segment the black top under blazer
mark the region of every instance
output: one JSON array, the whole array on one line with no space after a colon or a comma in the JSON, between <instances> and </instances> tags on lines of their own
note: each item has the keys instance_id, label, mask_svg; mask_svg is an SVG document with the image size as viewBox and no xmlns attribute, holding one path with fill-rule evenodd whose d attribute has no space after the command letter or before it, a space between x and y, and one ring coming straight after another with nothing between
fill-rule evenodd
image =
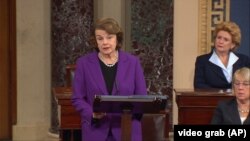
<instances>
[{"instance_id":1,"label":"black top under blazer","mask_svg":"<svg viewBox=\"0 0 250 141\"><path fill-rule=\"evenodd\" d=\"M220 101L215 110L214 113L213 117L211 121L211 124L220 125L218 124L225 125L240 125L242 124L241 121L237 106L236 98L233 99L224 101ZM243 123L245 125L250 125L250 113L247 118Z\"/></svg>"},{"instance_id":2,"label":"black top under blazer","mask_svg":"<svg viewBox=\"0 0 250 141\"><path fill-rule=\"evenodd\" d=\"M226 89L230 89L232 88L231 83L229 83L223 73L223 70L218 66L209 61L209 60L213 53L213 49L209 54L202 55L197 57L196 60L195 65L194 84L194 88L200 89L201 88L211 88ZM244 67L249 67L250 69L250 58L247 56L242 54L234 53L239 59L237 60L233 66L233 73L238 69Z\"/></svg>"}]
</instances>

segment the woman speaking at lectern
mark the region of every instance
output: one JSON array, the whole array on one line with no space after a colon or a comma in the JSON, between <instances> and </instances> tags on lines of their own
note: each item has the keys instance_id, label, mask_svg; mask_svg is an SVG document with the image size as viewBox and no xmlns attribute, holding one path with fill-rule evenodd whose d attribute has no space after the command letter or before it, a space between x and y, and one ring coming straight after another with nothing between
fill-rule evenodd
<instances>
[{"instance_id":1,"label":"woman speaking at lectern","mask_svg":"<svg viewBox=\"0 0 250 141\"><path fill-rule=\"evenodd\" d=\"M92 107L95 94L96 95L132 95L136 94L145 95L147 94L146 85L141 65L138 58L121 50L123 38L123 33L117 22L111 18L103 18L96 21L93 35L95 51L86 55L81 57L77 60L75 74L73 84L72 104L81 115L82 125L82 141L117 141L121 140L121 114L101 113L94 113ZM134 115L132 117L131 141L142 141L141 117L142 116Z\"/></svg>"}]
</instances>

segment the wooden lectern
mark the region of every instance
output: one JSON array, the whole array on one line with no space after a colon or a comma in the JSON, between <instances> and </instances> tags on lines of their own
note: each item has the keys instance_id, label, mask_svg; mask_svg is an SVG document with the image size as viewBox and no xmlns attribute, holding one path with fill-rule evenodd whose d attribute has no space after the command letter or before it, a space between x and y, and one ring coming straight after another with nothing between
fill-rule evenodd
<instances>
[{"instance_id":1,"label":"wooden lectern","mask_svg":"<svg viewBox=\"0 0 250 141\"><path fill-rule=\"evenodd\" d=\"M161 111L165 110L167 101L167 96L159 95L139 95L121 96L101 95L96 95L95 98L93 106L94 112L118 113L122 113L121 121L121 129L122 131L121 136L121 140L124 141L130 141L131 139L131 130L132 118L132 114L144 114L148 113L151 114L158 113Z\"/></svg>"}]
</instances>

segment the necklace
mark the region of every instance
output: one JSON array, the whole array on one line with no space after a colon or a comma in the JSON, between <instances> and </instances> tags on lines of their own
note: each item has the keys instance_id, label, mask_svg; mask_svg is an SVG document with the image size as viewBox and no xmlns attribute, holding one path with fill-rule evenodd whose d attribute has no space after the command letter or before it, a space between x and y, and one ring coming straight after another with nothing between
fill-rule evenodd
<instances>
[{"instance_id":1,"label":"necklace","mask_svg":"<svg viewBox=\"0 0 250 141\"><path fill-rule=\"evenodd\" d=\"M103 60L105 60L103 56L99 53L98 56L103 63L108 67L112 67L117 63L118 59L118 52L116 52L115 57L115 59L112 59L110 60L114 63L110 64L107 63Z\"/></svg>"},{"instance_id":2,"label":"necklace","mask_svg":"<svg viewBox=\"0 0 250 141\"><path fill-rule=\"evenodd\" d=\"M113 64L108 64L104 63L105 65L109 67L113 67L116 63L116 62Z\"/></svg>"},{"instance_id":3,"label":"necklace","mask_svg":"<svg viewBox=\"0 0 250 141\"><path fill-rule=\"evenodd\" d=\"M248 113L249 111L249 109L247 110L238 109L239 112L242 113Z\"/></svg>"}]
</instances>

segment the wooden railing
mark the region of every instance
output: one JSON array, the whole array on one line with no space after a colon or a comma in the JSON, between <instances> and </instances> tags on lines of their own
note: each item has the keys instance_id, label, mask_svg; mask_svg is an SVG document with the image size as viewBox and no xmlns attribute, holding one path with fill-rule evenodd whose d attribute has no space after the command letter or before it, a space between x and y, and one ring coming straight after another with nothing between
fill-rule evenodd
<instances>
[{"instance_id":1,"label":"wooden railing","mask_svg":"<svg viewBox=\"0 0 250 141\"><path fill-rule=\"evenodd\" d=\"M197 90L177 89L176 91L175 89L176 97L176 101L178 108L178 124L189 124L193 125L202 124L210 124L214 111L219 101L229 99L231 99L235 96L232 94L222 90L213 89L211 90Z\"/></svg>"}]
</instances>

